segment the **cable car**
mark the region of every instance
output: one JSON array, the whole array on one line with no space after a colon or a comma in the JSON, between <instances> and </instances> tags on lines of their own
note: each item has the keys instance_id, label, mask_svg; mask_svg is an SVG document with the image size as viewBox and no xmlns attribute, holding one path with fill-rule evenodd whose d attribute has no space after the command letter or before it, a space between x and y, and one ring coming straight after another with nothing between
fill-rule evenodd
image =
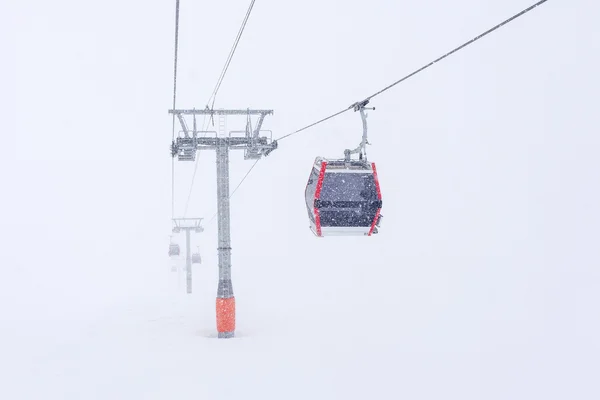
<instances>
[{"instance_id":1,"label":"cable car","mask_svg":"<svg viewBox=\"0 0 600 400\"><path fill-rule=\"evenodd\" d=\"M192 254L192 263L195 264L201 264L201 256L199 252L199 251L197 252Z\"/></svg>"},{"instance_id":2,"label":"cable car","mask_svg":"<svg viewBox=\"0 0 600 400\"><path fill-rule=\"evenodd\" d=\"M171 257L180 255L180 248L178 244L172 243L169 246L169 256Z\"/></svg>"},{"instance_id":3,"label":"cable car","mask_svg":"<svg viewBox=\"0 0 600 400\"><path fill-rule=\"evenodd\" d=\"M382 197L375 163L367 161L366 153L367 137L367 116L364 110L373 108L365 108L369 101L368 99L350 106L356 111L360 111L363 125L363 133L361 142L357 148L352 150L348 149L344 151L344 159L326 159L322 157L316 157L305 190L305 197L311 230L317 237L332 236L370 236L377 233L381 220ZM359 154L358 159L351 159L351 154Z\"/></svg>"},{"instance_id":4,"label":"cable car","mask_svg":"<svg viewBox=\"0 0 600 400\"><path fill-rule=\"evenodd\" d=\"M305 191L305 196L311 230L317 237L332 236L370 236L377 233L381 218L382 198L375 163L359 160L329 160L322 157L316 157Z\"/></svg>"}]
</instances>

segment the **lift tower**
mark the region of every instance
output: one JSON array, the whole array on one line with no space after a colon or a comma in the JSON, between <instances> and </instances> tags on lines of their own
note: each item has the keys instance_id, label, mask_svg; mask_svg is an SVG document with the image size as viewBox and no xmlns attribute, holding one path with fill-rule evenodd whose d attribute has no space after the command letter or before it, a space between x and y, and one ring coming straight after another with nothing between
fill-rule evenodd
<instances>
[{"instance_id":1,"label":"lift tower","mask_svg":"<svg viewBox=\"0 0 600 400\"><path fill-rule=\"evenodd\" d=\"M201 225L202 218L174 218L173 221L174 225L172 231L174 233L179 233L184 230L186 234L186 289L188 294L192 294L192 264L191 249L190 236L191 232L201 233L204 229Z\"/></svg>"},{"instance_id":2,"label":"lift tower","mask_svg":"<svg viewBox=\"0 0 600 400\"><path fill-rule=\"evenodd\" d=\"M256 160L268 155L277 148L277 141L273 141L271 137L259 136L265 116L273 114L273 110L226 110L222 109L212 110L207 107L202 110L176 109L169 110L169 114L174 114L180 122L182 130L171 146L171 157L177 156L179 161L195 161L197 151L203 149L215 150L216 154L218 237L218 256L219 278L216 303L216 313L218 338L232 338L235 334L235 299L233 291L231 276L230 204L229 173L229 150L244 150L244 159L252 159ZM223 123L226 116L247 116L246 129L243 131L234 131L226 132L223 125L223 131L218 133L213 131L196 131L196 115L208 115L211 119L216 115L220 116ZM193 129L189 130L185 119L186 115L193 115ZM256 127L252 130L251 116L258 116ZM197 135L203 133L202 138Z\"/></svg>"}]
</instances>

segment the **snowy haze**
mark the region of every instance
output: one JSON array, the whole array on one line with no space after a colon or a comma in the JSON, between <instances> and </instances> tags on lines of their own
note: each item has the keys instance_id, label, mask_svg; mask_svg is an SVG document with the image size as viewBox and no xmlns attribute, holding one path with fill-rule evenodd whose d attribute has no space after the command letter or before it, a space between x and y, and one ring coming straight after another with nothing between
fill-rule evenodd
<instances>
[{"instance_id":1,"label":"snowy haze","mask_svg":"<svg viewBox=\"0 0 600 400\"><path fill-rule=\"evenodd\" d=\"M2 97L3 120L2 203L0 399L599 399L600 319L600 177L598 113L600 34L597 24L600 5L589 0L551 1L372 100L369 115L369 159L377 163L383 196L383 222L378 236L316 239L309 229L303 191L315 156L338 157L361 141L361 117L352 111L281 141L277 150L259 162L232 199L232 273L237 305L236 339L216 340L217 233L215 220L192 243L202 248L203 265L194 267L194 293L188 296L167 255L171 223L171 124L174 18L174 1L36 1L13 3L3 16ZM359 101L530 5L533 0L455 1L257 1L217 98L215 108L273 108L262 127L282 136ZM178 108L205 107L250 1L181 1ZM211 217L216 210L215 152L201 152L187 216ZM176 162L176 215L182 217L195 164ZM231 153L231 190L253 164L237 151ZM244 129L244 117L228 119L229 130Z\"/></svg>"}]
</instances>

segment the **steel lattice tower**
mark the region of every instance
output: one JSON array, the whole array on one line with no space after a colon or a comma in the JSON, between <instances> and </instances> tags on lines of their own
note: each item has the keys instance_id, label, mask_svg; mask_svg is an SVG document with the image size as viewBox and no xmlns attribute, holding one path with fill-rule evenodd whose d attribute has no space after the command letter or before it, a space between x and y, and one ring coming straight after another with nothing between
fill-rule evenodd
<instances>
[{"instance_id":1,"label":"steel lattice tower","mask_svg":"<svg viewBox=\"0 0 600 400\"><path fill-rule=\"evenodd\" d=\"M218 338L230 338L235 336L235 302L231 274L230 204L229 181L229 150L244 149L244 158L257 160L273 151L277 148L277 142L265 136L260 137L261 127L265 116L273 114L273 110L226 110L222 109L213 110L207 108L202 110L169 110L169 114L174 114L180 122L183 135L176 138L171 144L171 157L177 156L179 161L195 161L197 150L215 150L216 154L218 239L218 256L219 278L216 303ZM219 127L222 132L208 131L196 131L195 115L209 115L212 119L215 115L219 116ZM231 115L247 116L246 130L226 132L224 117ZM185 115L194 115L194 129L189 130L185 120ZM251 124L251 118L254 114L259 116L256 126L253 130ZM205 135L199 137L199 132Z\"/></svg>"}]
</instances>

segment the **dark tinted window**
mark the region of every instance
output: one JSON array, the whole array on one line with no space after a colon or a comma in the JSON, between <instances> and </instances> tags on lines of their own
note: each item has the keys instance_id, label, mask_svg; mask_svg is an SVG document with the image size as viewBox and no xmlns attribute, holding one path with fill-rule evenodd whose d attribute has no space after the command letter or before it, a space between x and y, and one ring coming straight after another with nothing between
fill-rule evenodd
<instances>
[{"instance_id":1,"label":"dark tinted window","mask_svg":"<svg viewBox=\"0 0 600 400\"><path fill-rule=\"evenodd\" d=\"M326 201L372 201L378 199L374 176L370 173L344 173L326 172L324 178L320 199Z\"/></svg>"},{"instance_id":2,"label":"dark tinted window","mask_svg":"<svg viewBox=\"0 0 600 400\"><path fill-rule=\"evenodd\" d=\"M354 210L334 210L336 211L324 210L320 211L320 218L321 226L326 227L367 227L371 226L375 217L375 211L358 209Z\"/></svg>"}]
</instances>

